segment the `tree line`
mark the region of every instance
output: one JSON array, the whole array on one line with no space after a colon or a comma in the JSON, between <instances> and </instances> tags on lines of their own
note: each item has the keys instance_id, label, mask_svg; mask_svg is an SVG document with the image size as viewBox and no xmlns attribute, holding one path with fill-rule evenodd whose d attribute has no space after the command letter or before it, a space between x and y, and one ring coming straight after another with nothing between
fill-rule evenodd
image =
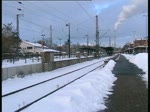
<instances>
[{"instance_id":1,"label":"tree line","mask_svg":"<svg viewBox=\"0 0 150 112\"><path fill-rule=\"evenodd\" d=\"M19 48L20 42L21 44L21 39L20 39L17 31L16 30L12 25L12 23L7 23L9 24L3 24L2 31L2 53L8 53L13 52L17 53Z\"/></svg>"}]
</instances>

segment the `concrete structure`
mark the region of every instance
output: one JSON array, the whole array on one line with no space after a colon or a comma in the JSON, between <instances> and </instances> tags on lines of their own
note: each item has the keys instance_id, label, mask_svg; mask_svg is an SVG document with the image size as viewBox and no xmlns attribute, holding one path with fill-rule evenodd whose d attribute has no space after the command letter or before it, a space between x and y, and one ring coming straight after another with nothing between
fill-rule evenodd
<instances>
[{"instance_id":1,"label":"concrete structure","mask_svg":"<svg viewBox=\"0 0 150 112\"><path fill-rule=\"evenodd\" d=\"M42 66L40 62L39 64L35 64L29 65L18 66L12 67L2 68L2 80L6 80L6 79L14 77L16 75L19 77L24 77L26 75L34 73L38 73L42 72Z\"/></svg>"},{"instance_id":2,"label":"concrete structure","mask_svg":"<svg viewBox=\"0 0 150 112\"><path fill-rule=\"evenodd\" d=\"M42 61L42 70L43 72L52 70L52 68L54 60L54 52L46 51L41 53Z\"/></svg>"},{"instance_id":3,"label":"concrete structure","mask_svg":"<svg viewBox=\"0 0 150 112\"><path fill-rule=\"evenodd\" d=\"M90 46L84 46L79 48L80 53L84 54L84 52L87 52L88 57L90 54L91 56L93 52L96 52L96 49L94 47Z\"/></svg>"},{"instance_id":4,"label":"concrete structure","mask_svg":"<svg viewBox=\"0 0 150 112\"><path fill-rule=\"evenodd\" d=\"M42 55L42 63L29 65L18 66L12 67L2 68L2 80L5 80L9 78L13 78L16 74L19 77L24 77L26 75L34 73L38 73L48 71L55 70L55 69L71 65L82 62L87 61L89 61L95 58L93 57L87 57L81 58L80 55L78 55L79 57L75 59L62 60L58 61L54 61L54 56L52 52L45 52L41 53Z\"/></svg>"}]
</instances>

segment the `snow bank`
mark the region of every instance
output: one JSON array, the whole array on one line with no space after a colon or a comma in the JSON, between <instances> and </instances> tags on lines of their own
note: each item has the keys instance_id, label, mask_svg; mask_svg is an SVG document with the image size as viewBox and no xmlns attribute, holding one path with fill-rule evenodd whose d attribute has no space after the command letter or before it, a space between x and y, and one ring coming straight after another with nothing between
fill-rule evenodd
<instances>
[{"instance_id":1,"label":"snow bank","mask_svg":"<svg viewBox=\"0 0 150 112\"><path fill-rule=\"evenodd\" d=\"M148 86L148 53L138 53L140 54L132 55L123 54L130 62L136 64L134 65L138 65L136 66L140 68L146 73L143 75L142 74L142 78L146 83Z\"/></svg>"},{"instance_id":2,"label":"snow bank","mask_svg":"<svg viewBox=\"0 0 150 112\"><path fill-rule=\"evenodd\" d=\"M108 108L104 105L105 101L105 98L107 98L109 94L113 94L109 91L112 91L113 82L117 79L111 71L113 68L115 64L116 63L112 60L110 60L106 66L102 69L99 69L95 71L90 73L84 77L83 77L79 80L78 80L64 88L52 95L47 97L31 106L32 107L30 107L23 111L26 112L91 112L106 109L104 108Z\"/></svg>"}]
</instances>

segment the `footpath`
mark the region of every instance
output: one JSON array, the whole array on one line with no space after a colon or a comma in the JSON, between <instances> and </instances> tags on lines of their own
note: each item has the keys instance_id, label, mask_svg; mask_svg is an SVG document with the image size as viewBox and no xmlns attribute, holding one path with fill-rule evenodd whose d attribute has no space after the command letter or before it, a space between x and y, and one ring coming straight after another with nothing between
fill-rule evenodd
<instances>
[{"instance_id":1,"label":"footpath","mask_svg":"<svg viewBox=\"0 0 150 112\"><path fill-rule=\"evenodd\" d=\"M128 61L124 56L120 55L119 59L113 61L116 61L116 64L112 72L114 73L117 78L117 79L113 88L112 95L110 95L106 102L107 109L106 109L102 111L97 111L100 112L148 112L148 88L146 88L146 86L144 82L139 75L145 74L144 73L144 72L136 66Z\"/></svg>"}]
</instances>

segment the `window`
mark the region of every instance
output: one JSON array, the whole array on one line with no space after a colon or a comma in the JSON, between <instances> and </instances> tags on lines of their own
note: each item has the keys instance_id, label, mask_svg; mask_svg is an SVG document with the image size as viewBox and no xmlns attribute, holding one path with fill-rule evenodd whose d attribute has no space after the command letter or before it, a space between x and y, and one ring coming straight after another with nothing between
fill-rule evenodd
<instances>
[{"instance_id":1,"label":"window","mask_svg":"<svg viewBox=\"0 0 150 112\"><path fill-rule=\"evenodd\" d=\"M27 47L27 49L32 49L32 47Z\"/></svg>"}]
</instances>

